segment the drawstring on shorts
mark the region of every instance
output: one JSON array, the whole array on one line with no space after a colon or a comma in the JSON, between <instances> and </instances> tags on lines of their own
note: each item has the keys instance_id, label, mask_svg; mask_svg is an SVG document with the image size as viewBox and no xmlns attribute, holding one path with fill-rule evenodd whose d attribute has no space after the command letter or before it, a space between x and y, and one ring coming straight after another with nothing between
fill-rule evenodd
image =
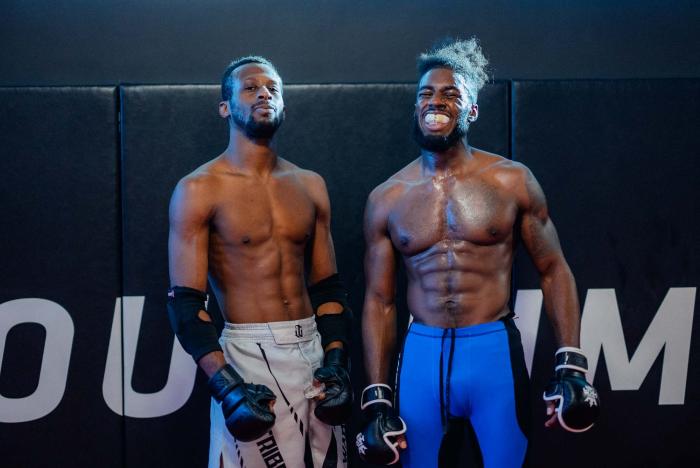
<instances>
[{"instance_id":1,"label":"drawstring on shorts","mask_svg":"<svg viewBox=\"0 0 700 468\"><path fill-rule=\"evenodd\" d=\"M441 421L444 434L447 430L447 424L449 420L450 412L450 386L452 367L455 345L455 328L448 328L443 331L441 340L439 384L441 417ZM447 365L446 379L443 379L443 367L444 357L443 359L444 344L448 331L450 335L450 346Z\"/></svg>"}]
</instances>

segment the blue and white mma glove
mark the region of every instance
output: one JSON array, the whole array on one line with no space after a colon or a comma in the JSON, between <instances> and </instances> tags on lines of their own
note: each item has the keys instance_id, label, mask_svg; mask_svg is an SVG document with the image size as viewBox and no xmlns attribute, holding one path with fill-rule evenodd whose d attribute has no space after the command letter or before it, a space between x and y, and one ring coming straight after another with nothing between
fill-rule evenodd
<instances>
[{"instance_id":1,"label":"blue and white mma glove","mask_svg":"<svg viewBox=\"0 0 700 468\"><path fill-rule=\"evenodd\" d=\"M365 420L363 428L356 436L356 444L361 460L372 464L389 465L396 463L400 456L396 437L406 432L405 422L397 415L393 407L392 388L385 384L374 384L366 387L362 393L361 406Z\"/></svg>"},{"instance_id":2,"label":"blue and white mma glove","mask_svg":"<svg viewBox=\"0 0 700 468\"><path fill-rule=\"evenodd\" d=\"M553 401L556 405L555 409L559 423L566 430L572 432L583 432L591 428L598 418L600 411L600 402L598 394L594 387L587 382L585 375L588 369L586 357L579 348L569 347L561 347L555 354L555 374L548 384L543 395L544 401Z\"/></svg>"}]
</instances>

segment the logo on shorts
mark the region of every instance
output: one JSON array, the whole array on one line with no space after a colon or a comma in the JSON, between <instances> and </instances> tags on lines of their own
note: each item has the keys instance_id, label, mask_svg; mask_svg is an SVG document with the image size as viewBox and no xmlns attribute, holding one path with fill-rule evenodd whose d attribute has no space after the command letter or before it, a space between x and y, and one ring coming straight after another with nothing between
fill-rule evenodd
<instances>
[{"instance_id":1,"label":"logo on shorts","mask_svg":"<svg viewBox=\"0 0 700 468\"><path fill-rule=\"evenodd\" d=\"M296 325L295 328L295 336L299 338L303 337L303 330L301 326L300 325Z\"/></svg>"},{"instance_id":2,"label":"logo on shorts","mask_svg":"<svg viewBox=\"0 0 700 468\"><path fill-rule=\"evenodd\" d=\"M356 444L358 451L361 455L365 455L365 454L367 450L367 446L365 444L365 439L363 434L362 433L358 433L356 437Z\"/></svg>"},{"instance_id":3,"label":"logo on shorts","mask_svg":"<svg viewBox=\"0 0 700 468\"><path fill-rule=\"evenodd\" d=\"M276 441L271 431L267 433L267 437L256 442L257 445L266 467L275 468L285 467L286 465L282 456Z\"/></svg>"}]
</instances>

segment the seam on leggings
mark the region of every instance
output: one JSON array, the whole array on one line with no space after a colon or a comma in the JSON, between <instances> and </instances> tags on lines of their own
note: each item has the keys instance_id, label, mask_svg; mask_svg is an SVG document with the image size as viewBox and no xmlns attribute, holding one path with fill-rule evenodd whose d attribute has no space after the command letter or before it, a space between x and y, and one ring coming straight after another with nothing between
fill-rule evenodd
<instances>
[{"instance_id":1,"label":"seam on leggings","mask_svg":"<svg viewBox=\"0 0 700 468\"><path fill-rule=\"evenodd\" d=\"M406 342L408 334L408 330L404 335L397 360L397 370L395 376L394 383L395 391L394 396L394 400L395 412L400 415L400 386L401 372L402 368ZM409 328L410 331L410 325Z\"/></svg>"}]
</instances>

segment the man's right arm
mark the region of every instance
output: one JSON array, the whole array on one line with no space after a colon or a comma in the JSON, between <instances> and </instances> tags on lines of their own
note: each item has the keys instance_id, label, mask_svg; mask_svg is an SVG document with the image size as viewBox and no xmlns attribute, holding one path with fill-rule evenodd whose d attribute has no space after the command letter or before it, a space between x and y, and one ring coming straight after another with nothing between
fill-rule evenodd
<instances>
[{"instance_id":1,"label":"man's right arm","mask_svg":"<svg viewBox=\"0 0 700 468\"><path fill-rule=\"evenodd\" d=\"M193 177L187 177L178 183L172 195L169 211L170 226L169 235L169 270L171 287L183 287L202 292L206 291L207 280L209 223L211 215L211 205L209 192L204 181ZM220 350L214 349L199 358L198 363L209 378L226 364L223 354ZM211 323L211 318L204 308L197 312L198 319L205 323ZM211 348L217 348L212 344Z\"/></svg>"},{"instance_id":2,"label":"man's right arm","mask_svg":"<svg viewBox=\"0 0 700 468\"><path fill-rule=\"evenodd\" d=\"M209 225L212 211L211 190L203 180L189 176L178 183L172 197L170 206L169 263L171 287L168 306L171 323L184 349L191 354L209 378L208 385L211 394L221 405L228 430L237 440L248 442L256 439L268 432L275 422L275 415L272 410L276 395L266 386L246 383L231 364L227 364L218 341L218 333L205 308L207 272Z\"/></svg>"},{"instance_id":3,"label":"man's right arm","mask_svg":"<svg viewBox=\"0 0 700 468\"><path fill-rule=\"evenodd\" d=\"M396 268L394 251L388 231L387 211L376 189L369 197L365 211L364 230L366 244L365 265L366 288L362 320L362 330L365 366L369 383L389 383L389 368L396 344L396 325L395 282Z\"/></svg>"},{"instance_id":4,"label":"man's right arm","mask_svg":"<svg viewBox=\"0 0 700 468\"><path fill-rule=\"evenodd\" d=\"M386 200L378 188L369 197L365 213L364 229L366 242L365 266L366 286L362 325L365 365L369 384L362 393L361 406L365 421L356 437L356 446L362 460L373 464L388 465L396 463L400 456L399 449L406 449L405 435L406 425L393 408L393 390L389 384L389 368L395 349L396 337L395 277L396 271L394 251L388 231L388 212Z\"/></svg>"}]
</instances>

